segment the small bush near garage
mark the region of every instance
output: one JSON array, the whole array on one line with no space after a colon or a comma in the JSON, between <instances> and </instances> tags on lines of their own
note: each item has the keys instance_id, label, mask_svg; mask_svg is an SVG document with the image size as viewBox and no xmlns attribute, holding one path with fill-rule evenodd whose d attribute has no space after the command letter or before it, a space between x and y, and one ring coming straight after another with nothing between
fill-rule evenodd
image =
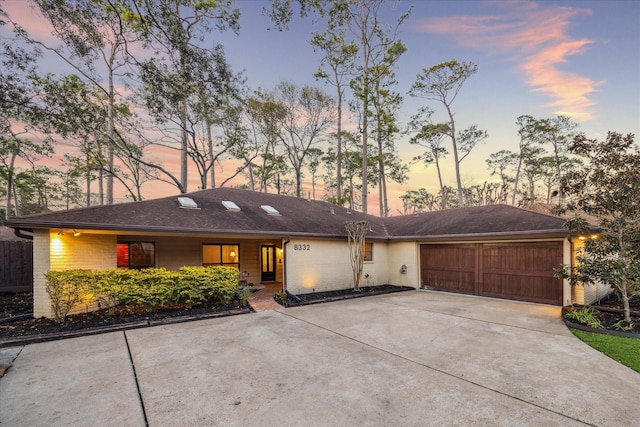
<instances>
[{"instance_id":1,"label":"small bush near garage","mask_svg":"<svg viewBox=\"0 0 640 427\"><path fill-rule=\"evenodd\" d=\"M72 307L77 303L96 299L100 306L112 309L115 305L140 306L150 310L166 307L173 304L182 304L188 307L196 306L212 299L226 305L236 295L239 276L238 270L232 267L184 267L177 271L171 271L161 268L153 268L138 270L107 270L103 271L77 270L52 271L46 274L47 290L51 296L55 319L62 324Z\"/></svg>"}]
</instances>

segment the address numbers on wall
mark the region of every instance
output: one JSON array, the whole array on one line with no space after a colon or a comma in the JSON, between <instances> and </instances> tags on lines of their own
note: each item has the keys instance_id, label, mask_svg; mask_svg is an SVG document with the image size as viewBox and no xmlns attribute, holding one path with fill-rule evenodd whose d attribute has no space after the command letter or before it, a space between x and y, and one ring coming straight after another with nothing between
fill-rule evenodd
<instances>
[{"instance_id":1,"label":"address numbers on wall","mask_svg":"<svg viewBox=\"0 0 640 427\"><path fill-rule=\"evenodd\" d=\"M311 245L309 244L294 244L294 245L293 249L296 251L310 251L311 249Z\"/></svg>"}]
</instances>

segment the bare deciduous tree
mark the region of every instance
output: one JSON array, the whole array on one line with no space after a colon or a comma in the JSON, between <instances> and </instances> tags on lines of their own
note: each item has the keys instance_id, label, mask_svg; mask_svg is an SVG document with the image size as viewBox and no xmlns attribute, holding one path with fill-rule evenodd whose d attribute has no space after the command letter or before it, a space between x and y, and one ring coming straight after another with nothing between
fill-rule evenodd
<instances>
[{"instance_id":1,"label":"bare deciduous tree","mask_svg":"<svg viewBox=\"0 0 640 427\"><path fill-rule=\"evenodd\" d=\"M346 222L345 227L348 234L348 245L349 251L353 274L353 287L354 291L360 291L360 285L362 276L364 259L363 250L366 235L369 228L369 225L367 221L355 221L351 222Z\"/></svg>"}]
</instances>

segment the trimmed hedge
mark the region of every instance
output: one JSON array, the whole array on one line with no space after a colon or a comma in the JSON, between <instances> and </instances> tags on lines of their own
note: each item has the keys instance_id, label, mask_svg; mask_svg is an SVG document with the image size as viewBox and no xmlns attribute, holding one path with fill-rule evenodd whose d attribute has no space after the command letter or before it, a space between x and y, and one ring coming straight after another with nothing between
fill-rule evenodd
<instances>
[{"instance_id":1,"label":"trimmed hedge","mask_svg":"<svg viewBox=\"0 0 640 427\"><path fill-rule=\"evenodd\" d=\"M193 307L214 298L224 304L232 300L238 289L239 271L233 267L215 266L217 267L183 267L177 271L169 271L163 268L151 268L139 270L105 270L101 271L79 270L50 271L45 275L47 282L47 291L51 297L55 320L63 323L73 305L84 300L94 300L98 298L112 308L115 304L132 305L140 305L150 308L160 308L172 303L183 303Z\"/></svg>"}]
</instances>

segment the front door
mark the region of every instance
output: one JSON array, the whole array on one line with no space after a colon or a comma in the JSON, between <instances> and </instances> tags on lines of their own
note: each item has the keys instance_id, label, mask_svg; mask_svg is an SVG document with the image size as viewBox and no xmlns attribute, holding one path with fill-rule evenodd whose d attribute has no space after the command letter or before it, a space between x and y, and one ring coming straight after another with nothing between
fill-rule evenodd
<instances>
[{"instance_id":1,"label":"front door","mask_svg":"<svg viewBox=\"0 0 640 427\"><path fill-rule=\"evenodd\" d=\"M261 281L263 282L276 281L276 249L275 245L261 245Z\"/></svg>"}]
</instances>

